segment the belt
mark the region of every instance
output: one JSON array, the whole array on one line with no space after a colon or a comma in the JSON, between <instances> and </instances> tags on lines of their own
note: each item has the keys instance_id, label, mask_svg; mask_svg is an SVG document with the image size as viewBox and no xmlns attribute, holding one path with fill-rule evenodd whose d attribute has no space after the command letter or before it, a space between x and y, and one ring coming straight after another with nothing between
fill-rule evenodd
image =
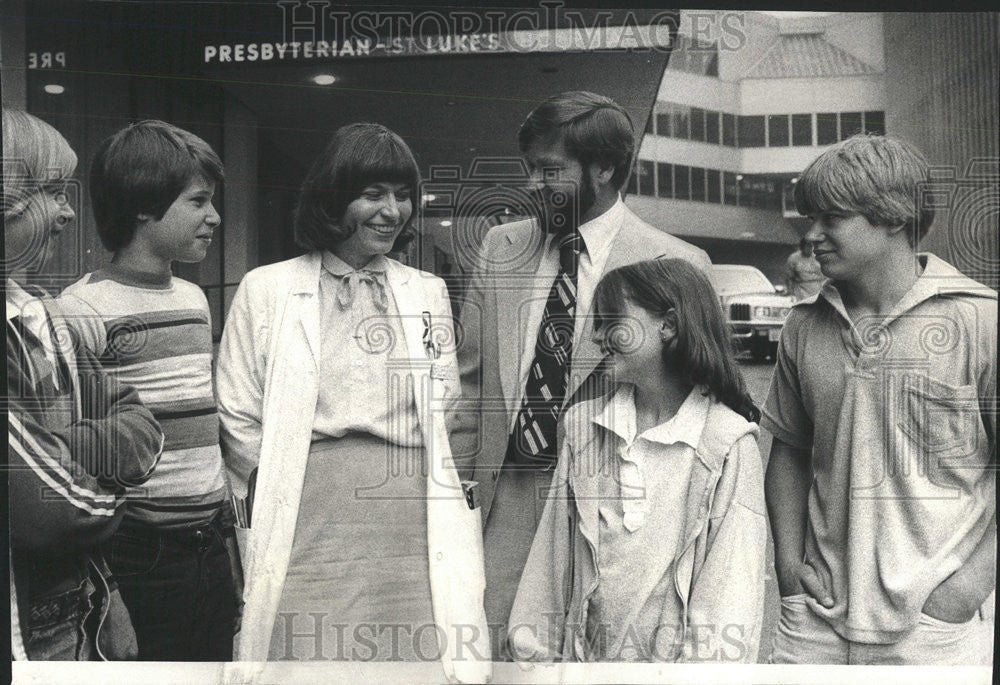
<instances>
[{"instance_id":1,"label":"belt","mask_svg":"<svg viewBox=\"0 0 1000 685\"><path fill-rule=\"evenodd\" d=\"M176 545L188 547L200 547L215 539L222 540L227 534L227 530L222 521L222 513L220 509L210 521L196 527L165 529L128 520L123 521L118 529L118 533L130 536L162 541Z\"/></svg>"}]
</instances>

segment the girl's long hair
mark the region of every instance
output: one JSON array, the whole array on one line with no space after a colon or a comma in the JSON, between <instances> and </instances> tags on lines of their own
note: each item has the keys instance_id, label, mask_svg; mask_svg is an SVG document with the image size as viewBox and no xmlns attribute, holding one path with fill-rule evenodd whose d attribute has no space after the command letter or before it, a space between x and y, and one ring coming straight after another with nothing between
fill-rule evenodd
<instances>
[{"instance_id":1,"label":"girl's long hair","mask_svg":"<svg viewBox=\"0 0 1000 685\"><path fill-rule=\"evenodd\" d=\"M676 370L688 384L705 386L713 397L752 422L759 422L760 412L747 391L736 361L731 339L720 303L711 282L697 267L682 259L657 259L632 264L612 270L601 279L594 293L595 330L613 324L623 316L625 298L660 317L673 309L677 319L677 334L674 345L664 347L663 353L666 363Z\"/></svg>"}]
</instances>

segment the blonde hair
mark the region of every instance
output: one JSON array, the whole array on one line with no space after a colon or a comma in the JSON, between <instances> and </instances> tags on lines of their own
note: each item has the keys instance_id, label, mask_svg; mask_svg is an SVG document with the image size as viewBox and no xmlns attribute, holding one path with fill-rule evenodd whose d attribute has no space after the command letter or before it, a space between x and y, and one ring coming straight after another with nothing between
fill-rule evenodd
<instances>
[{"instance_id":1,"label":"blonde hair","mask_svg":"<svg viewBox=\"0 0 1000 685\"><path fill-rule=\"evenodd\" d=\"M793 191L796 207L800 214L809 215L831 212L848 212L862 215L874 226L905 226L911 245L916 246L933 223L934 209L921 199L921 188L930 178L928 161L917 148L903 139L869 134L858 134L830 148L813 161L800 176Z\"/></svg>"},{"instance_id":2,"label":"blonde hair","mask_svg":"<svg viewBox=\"0 0 1000 685\"><path fill-rule=\"evenodd\" d=\"M32 115L22 111L2 108L3 136L3 174L2 195L3 215L5 219L20 213L25 201L48 184L61 182L72 175L76 168L78 158L63 136L52 126Z\"/></svg>"}]
</instances>

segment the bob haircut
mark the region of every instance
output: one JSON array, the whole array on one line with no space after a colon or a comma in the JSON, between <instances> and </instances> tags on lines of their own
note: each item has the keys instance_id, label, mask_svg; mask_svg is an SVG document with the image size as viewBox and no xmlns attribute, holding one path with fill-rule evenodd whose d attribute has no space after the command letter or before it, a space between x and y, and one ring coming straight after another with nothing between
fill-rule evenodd
<instances>
[{"instance_id":1,"label":"bob haircut","mask_svg":"<svg viewBox=\"0 0 1000 685\"><path fill-rule=\"evenodd\" d=\"M529 147L538 141L547 144L561 141L567 153L585 167L595 162L601 167L614 166L612 184L619 190L625 186L629 176L635 150L634 126L627 112L610 98L585 91L569 91L550 97L530 113L519 129L518 142L520 151L525 154Z\"/></svg>"},{"instance_id":2,"label":"bob haircut","mask_svg":"<svg viewBox=\"0 0 1000 685\"><path fill-rule=\"evenodd\" d=\"M3 174L2 193L3 215L5 219L19 215L24 211L25 203L33 194L53 185L60 185L74 173L78 160L76 155L63 136L49 124L24 111L2 108L3 137Z\"/></svg>"},{"instance_id":3,"label":"bob haircut","mask_svg":"<svg viewBox=\"0 0 1000 685\"><path fill-rule=\"evenodd\" d=\"M797 211L804 215L847 212L863 216L874 226L905 227L910 244L915 247L924 236L933 222L934 210L920 200L920 188L929 178L929 165L923 154L909 142L898 138L867 134L859 134L845 140L823 153L806 168L795 185L794 196Z\"/></svg>"},{"instance_id":4,"label":"bob haircut","mask_svg":"<svg viewBox=\"0 0 1000 685\"><path fill-rule=\"evenodd\" d=\"M299 246L310 251L332 249L349 237L352 232L342 227L341 221L349 204L360 197L365 188L376 183L400 183L412 189L414 206L418 201L420 174L416 161L410 149L400 136L384 126L373 123L355 123L339 128L320 156L315 160L302 185L294 215L294 240ZM401 251L415 236L412 226L415 210L396 239L391 251Z\"/></svg>"},{"instance_id":5,"label":"bob haircut","mask_svg":"<svg viewBox=\"0 0 1000 685\"><path fill-rule=\"evenodd\" d=\"M752 422L760 421L760 413L747 392L736 362L730 336L718 298L710 281L697 267L682 259L658 259L644 261L617 268L604 275L594 292L595 332L607 327L620 327L620 342L626 344L633 333L622 320L626 299L658 316L664 316L672 309L677 317L676 345L664 345L663 358L670 367L678 371L686 382L694 386L705 385L712 396ZM615 330L607 332L615 340Z\"/></svg>"},{"instance_id":6,"label":"bob haircut","mask_svg":"<svg viewBox=\"0 0 1000 685\"><path fill-rule=\"evenodd\" d=\"M159 221L184 189L200 176L206 181L220 184L224 182L224 170L220 158L206 142L194 134L160 120L145 120L129 126L110 136L100 144L91 167L90 178L90 191L98 234L105 248L113 253L132 243L140 215L149 214Z\"/></svg>"}]
</instances>

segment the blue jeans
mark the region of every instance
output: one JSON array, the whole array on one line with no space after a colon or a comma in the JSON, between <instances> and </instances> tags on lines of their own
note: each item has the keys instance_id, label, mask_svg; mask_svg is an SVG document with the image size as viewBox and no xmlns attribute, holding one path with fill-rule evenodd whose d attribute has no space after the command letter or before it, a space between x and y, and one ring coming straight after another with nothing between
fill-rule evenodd
<instances>
[{"instance_id":1,"label":"blue jeans","mask_svg":"<svg viewBox=\"0 0 1000 685\"><path fill-rule=\"evenodd\" d=\"M112 571L118 582L136 633L140 660L169 661L230 661L232 656L236 601L230 558L223 541L224 532L216 522L196 529L167 532L125 520L111 540L107 557Z\"/></svg>"},{"instance_id":2,"label":"blue jeans","mask_svg":"<svg viewBox=\"0 0 1000 685\"><path fill-rule=\"evenodd\" d=\"M78 661L134 659L136 655L136 641L128 613L116 588L108 583L98 563L88 559L83 562L83 575L76 576L79 584L71 589L33 599L27 612L24 645L28 658L32 660L69 660Z\"/></svg>"}]
</instances>

